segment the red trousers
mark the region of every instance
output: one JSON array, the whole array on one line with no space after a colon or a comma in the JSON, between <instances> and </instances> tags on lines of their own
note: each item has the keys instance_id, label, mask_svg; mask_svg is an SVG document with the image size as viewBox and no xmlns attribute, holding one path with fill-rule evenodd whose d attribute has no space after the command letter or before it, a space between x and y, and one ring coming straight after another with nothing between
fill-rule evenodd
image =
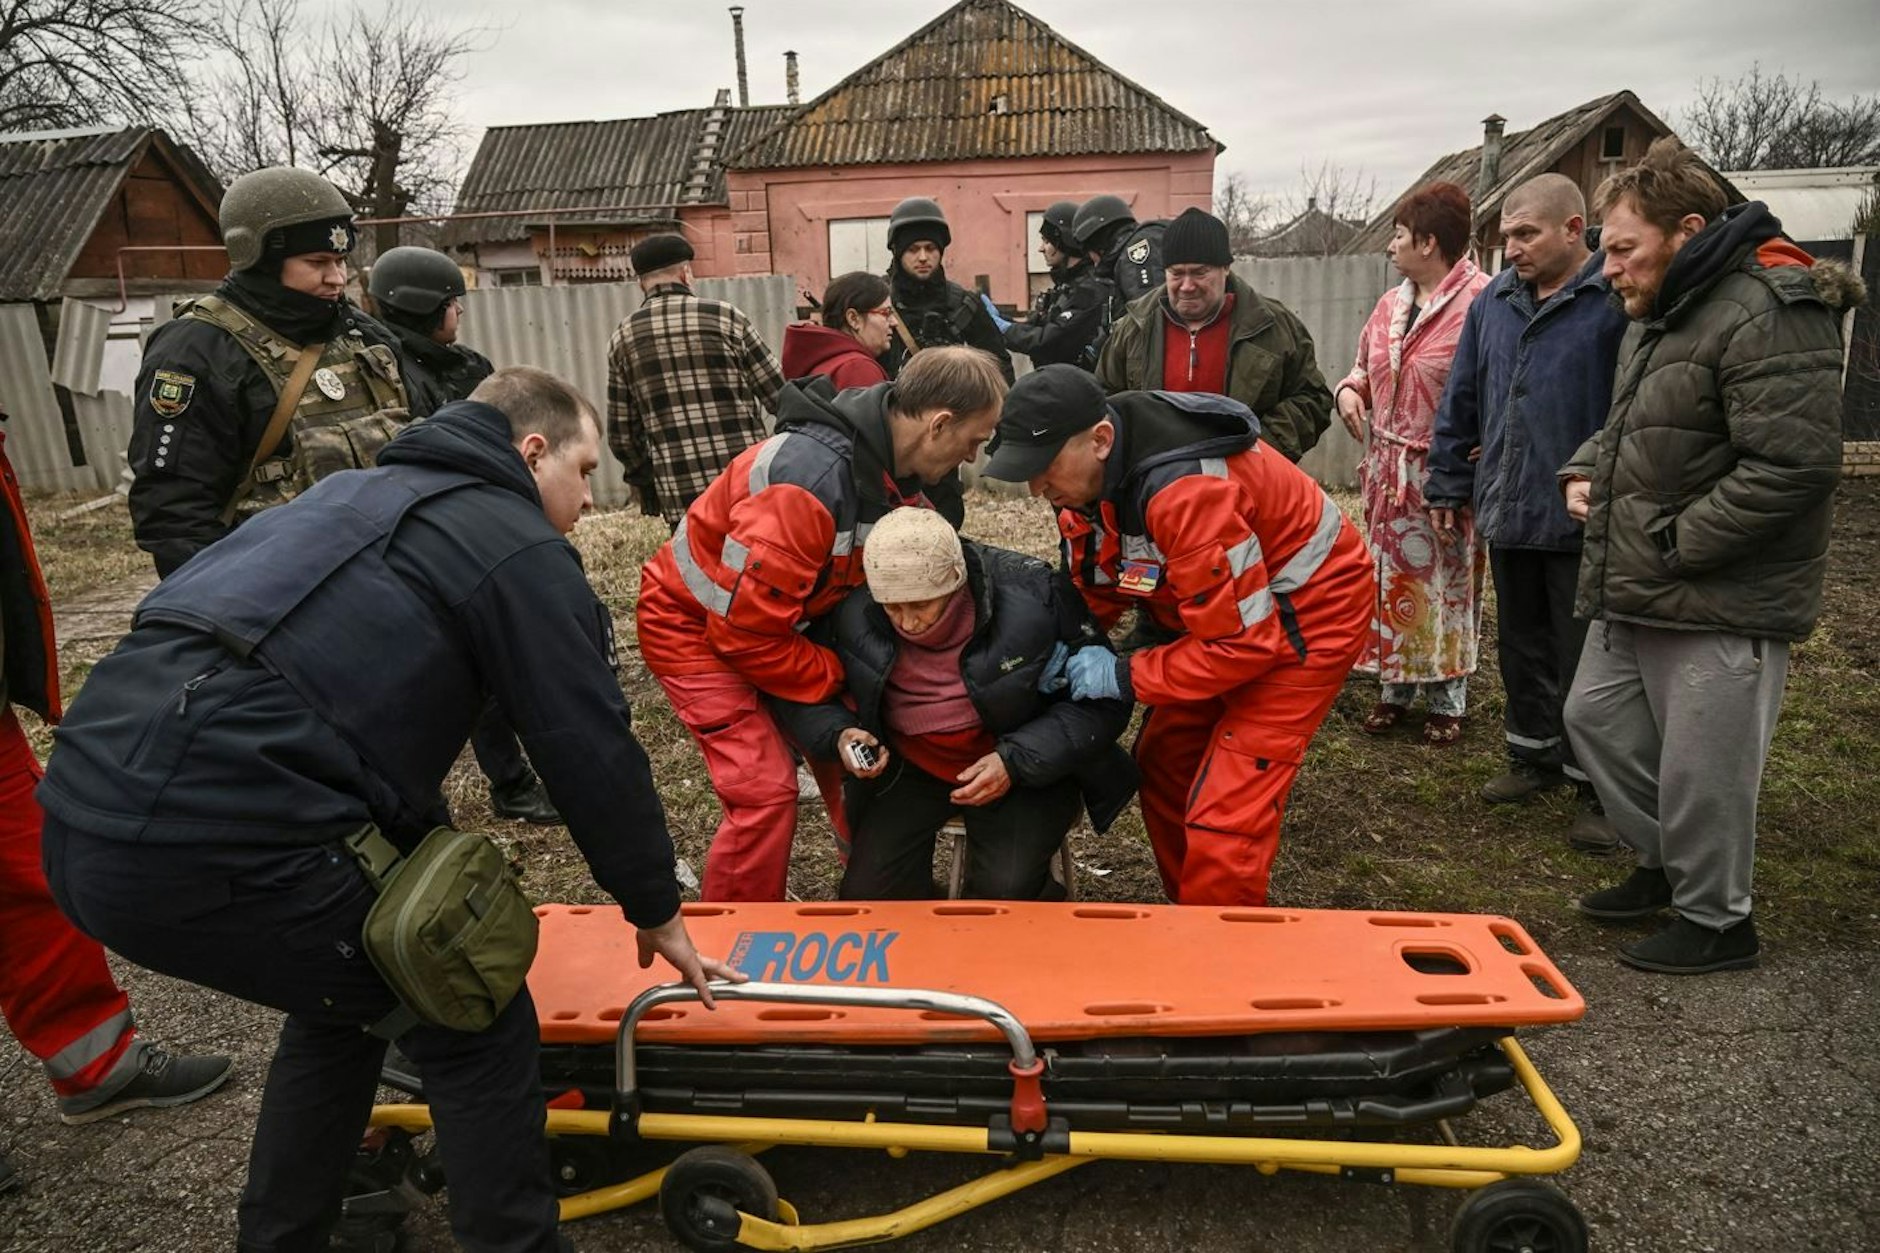
<instances>
[{"instance_id":1,"label":"red trousers","mask_svg":"<svg viewBox=\"0 0 1880 1253\"><path fill-rule=\"evenodd\" d=\"M1306 665L1283 666L1216 699L1154 706L1149 712L1134 751L1141 769L1140 806L1166 893L1172 902L1187 905L1264 905L1285 806L1310 740L1329 711L1363 643L1355 630L1349 647Z\"/></svg>"},{"instance_id":2,"label":"red trousers","mask_svg":"<svg viewBox=\"0 0 1880 1253\"><path fill-rule=\"evenodd\" d=\"M41 850L42 812L32 793L43 772L10 706L0 710L0 1014L23 1045L43 1062L55 1091L63 1097L93 1089L110 1073L135 1036L127 995L113 982L102 946L76 930L54 904L44 875Z\"/></svg>"},{"instance_id":3,"label":"red trousers","mask_svg":"<svg viewBox=\"0 0 1880 1253\"><path fill-rule=\"evenodd\" d=\"M701 883L701 899L708 901L782 901L785 897L798 802L795 760L789 742L766 708L757 689L732 671L656 676L676 712L700 746L711 782L724 812L712 842ZM840 766L832 763L815 767L825 798L837 798L831 813L840 814Z\"/></svg>"}]
</instances>

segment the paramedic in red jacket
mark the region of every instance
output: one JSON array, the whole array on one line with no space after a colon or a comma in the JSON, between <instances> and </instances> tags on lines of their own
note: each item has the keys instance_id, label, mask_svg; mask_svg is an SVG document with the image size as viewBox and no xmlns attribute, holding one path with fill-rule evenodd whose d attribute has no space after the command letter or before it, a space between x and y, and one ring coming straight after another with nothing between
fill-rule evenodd
<instances>
[{"instance_id":1,"label":"paramedic in red jacket","mask_svg":"<svg viewBox=\"0 0 1880 1253\"><path fill-rule=\"evenodd\" d=\"M808 639L801 628L835 608L863 579L862 555L869 529L896 506L929 504L922 488L948 478L973 458L997 426L1006 384L994 359L974 348L951 346L922 351L893 382L840 393L823 377L787 384L779 398L777 434L740 454L691 506L670 540L644 567L636 620L642 657L700 746L724 812L708 857L701 895L707 900L783 900L796 815L797 789L791 748L759 697L765 694L801 703L826 702L843 688L843 671L834 653Z\"/></svg>"},{"instance_id":2,"label":"paramedic in red jacket","mask_svg":"<svg viewBox=\"0 0 1880 1253\"><path fill-rule=\"evenodd\" d=\"M1007 397L987 476L1027 483L1056 508L1067 570L1106 630L1133 605L1173 640L1120 658L1103 648L1082 649L1068 658L1068 677L1074 698L1132 697L1150 707L1135 751L1142 770L1141 807L1168 897L1179 904L1263 905L1284 807L1304 753L1360 652L1374 602L1373 564L1355 529L1316 482L1258 438L1259 420L1240 402L1210 394L1123 392L1107 398L1088 372L1054 364L1020 379Z\"/></svg>"}]
</instances>

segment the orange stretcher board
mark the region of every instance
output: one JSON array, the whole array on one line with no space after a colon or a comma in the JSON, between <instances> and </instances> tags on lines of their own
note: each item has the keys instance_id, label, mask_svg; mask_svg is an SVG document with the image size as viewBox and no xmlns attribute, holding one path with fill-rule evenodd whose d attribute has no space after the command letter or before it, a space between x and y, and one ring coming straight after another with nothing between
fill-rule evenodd
<instances>
[{"instance_id":1,"label":"orange stretcher board","mask_svg":"<svg viewBox=\"0 0 1880 1253\"><path fill-rule=\"evenodd\" d=\"M756 981L925 988L987 998L1008 1008L1038 1041L1128 1036L1218 1036L1273 1032L1399 1030L1461 1026L1519 1027L1573 1021L1584 1014L1584 1001L1517 922L1490 915L1055 903L925 902L686 904L686 926L701 953L726 959ZM612 906L539 906L540 945L529 979L545 1044L611 1044L627 1006L641 991L675 977L665 962L639 969L634 930ZM659 1006L641 1020L640 1040L668 1044L811 1043L914 1045L1000 1039L985 1022L903 1010L746 1004L707 1009L695 1004Z\"/></svg>"}]
</instances>

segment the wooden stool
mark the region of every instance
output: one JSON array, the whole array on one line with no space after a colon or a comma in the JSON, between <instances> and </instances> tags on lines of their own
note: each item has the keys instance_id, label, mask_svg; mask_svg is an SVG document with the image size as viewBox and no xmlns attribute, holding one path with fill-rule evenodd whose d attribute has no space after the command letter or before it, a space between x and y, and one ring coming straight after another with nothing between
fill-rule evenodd
<instances>
[{"instance_id":1,"label":"wooden stool","mask_svg":"<svg viewBox=\"0 0 1880 1253\"><path fill-rule=\"evenodd\" d=\"M943 824L940 833L950 852L950 865L947 881L947 899L959 899L963 889L967 863L967 833L962 819L956 816ZM1066 900L1077 901L1074 860L1067 831L1051 864L1051 874L1064 888Z\"/></svg>"}]
</instances>

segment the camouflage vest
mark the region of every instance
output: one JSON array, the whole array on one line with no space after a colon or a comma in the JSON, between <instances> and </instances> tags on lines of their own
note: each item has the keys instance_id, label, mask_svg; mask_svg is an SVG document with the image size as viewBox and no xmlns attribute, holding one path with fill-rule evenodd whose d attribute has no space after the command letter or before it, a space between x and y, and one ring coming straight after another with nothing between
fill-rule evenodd
<instances>
[{"instance_id":1,"label":"camouflage vest","mask_svg":"<svg viewBox=\"0 0 1880 1253\"><path fill-rule=\"evenodd\" d=\"M409 419L396 356L387 346L367 343L355 330L327 341L316 371L303 390L288 427L290 451L283 456L274 451L255 468L250 489L238 508L241 514L253 513L283 503L328 475L341 470L372 467L378 452ZM288 383L299 349L236 306L214 295L205 295L178 306L177 315L206 322L228 332L263 370L278 397Z\"/></svg>"}]
</instances>

